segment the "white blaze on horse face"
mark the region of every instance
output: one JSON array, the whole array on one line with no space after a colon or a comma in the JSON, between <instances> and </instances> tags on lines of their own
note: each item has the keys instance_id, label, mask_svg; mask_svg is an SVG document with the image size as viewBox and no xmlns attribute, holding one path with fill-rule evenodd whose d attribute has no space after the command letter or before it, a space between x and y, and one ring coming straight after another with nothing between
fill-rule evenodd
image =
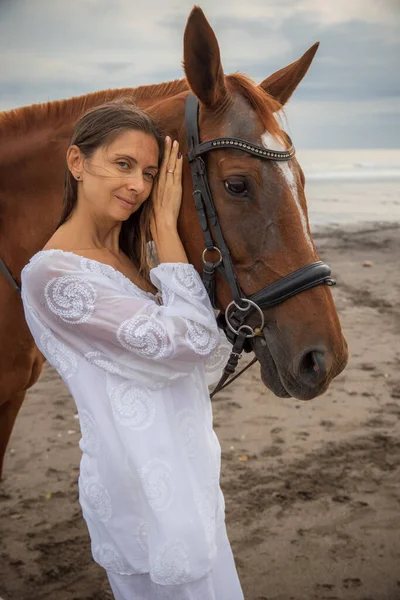
<instances>
[{"instance_id":1,"label":"white blaze on horse face","mask_svg":"<svg viewBox=\"0 0 400 600\"><path fill-rule=\"evenodd\" d=\"M314 247L310 236L308 232L307 221L306 216L300 203L297 184L294 172L292 170L290 161L274 161L274 163L280 170L292 193L293 198L296 204L299 214L305 238L312 251ZM261 135L261 139L262 145L266 148L272 150L283 151L286 149L284 145L277 140L267 131Z\"/></svg>"}]
</instances>

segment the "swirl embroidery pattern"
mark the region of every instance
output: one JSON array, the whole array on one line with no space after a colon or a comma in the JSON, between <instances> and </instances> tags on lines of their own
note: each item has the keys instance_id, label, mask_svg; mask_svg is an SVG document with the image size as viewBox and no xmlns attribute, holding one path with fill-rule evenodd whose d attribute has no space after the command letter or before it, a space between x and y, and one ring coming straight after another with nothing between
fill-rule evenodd
<instances>
[{"instance_id":1,"label":"swirl embroidery pattern","mask_svg":"<svg viewBox=\"0 0 400 600\"><path fill-rule=\"evenodd\" d=\"M122 372L120 368L117 363L112 361L106 354L100 351L92 351L85 353L84 357L88 360L88 362L95 365L104 370L110 373L115 374L122 375Z\"/></svg>"},{"instance_id":2,"label":"swirl embroidery pattern","mask_svg":"<svg viewBox=\"0 0 400 600\"><path fill-rule=\"evenodd\" d=\"M46 329L41 335L40 340L41 349L43 353L55 369L59 372L61 376L67 379L73 376L76 372L78 363L76 355L64 344L55 337L50 330Z\"/></svg>"},{"instance_id":3,"label":"swirl embroidery pattern","mask_svg":"<svg viewBox=\"0 0 400 600\"><path fill-rule=\"evenodd\" d=\"M156 555L152 572L152 579L157 583L163 585L169 585L185 583L189 577L190 571L188 555L184 543L180 540L173 540L161 545Z\"/></svg>"},{"instance_id":4,"label":"swirl embroidery pattern","mask_svg":"<svg viewBox=\"0 0 400 600\"><path fill-rule=\"evenodd\" d=\"M155 404L152 398L151 393L147 388L138 385L130 381L126 381L109 390L112 409L115 419L122 425L126 426L133 430L142 430L149 427L153 423L155 414Z\"/></svg>"},{"instance_id":5,"label":"swirl embroidery pattern","mask_svg":"<svg viewBox=\"0 0 400 600\"><path fill-rule=\"evenodd\" d=\"M95 514L101 522L108 522L112 515L111 497L103 485L98 482L95 478L92 477L83 484L83 491Z\"/></svg>"},{"instance_id":6,"label":"swirl embroidery pattern","mask_svg":"<svg viewBox=\"0 0 400 600\"><path fill-rule=\"evenodd\" d=\"M81 409L78 414L79 414L79 420L82 437L79 443L80 449L87 454L94 456L96 456L98 452L100 447L100 443L95 422L93 418L87 410Z\"/></svg>"},{"instance_id":7,"label":"swirl embroidery pattern","mask_svg":"<svg viewBox=\"0 0 400 600\"><path fill-rule=\"evenodd\" d=\"M97 297L97 292L95 287L88 281L82 277L70 276L59 276L52 279L46 284L44 292L45 297L48 308L65 322L75 324L87 322L90 318L94 309Z\"/></svg>"},{"instance_id":8,"label":"swirl embroidery pattern","mask_svg":"<svg viewBox=\"0 0 400 600\"><path fill-rule=\"evenodd\" d=\"M123 556L119 553L115 547L105 542L103 545L96 547L93 551L93 559L105 569L120 574L132 574L132 568L128 565Z\"/></svg>"},{"instance_id":9,"label":"swirl embroidery pattern","mask_svg":"<svg viewBox=\"0 0 400 600\"><path fill-rule=\"evenodd\" d=\"M197 272L192 265L177 265L173 271L172 282L174 286L187 294L188 291L191 296L201 300L205 298L207 293L203 283Z\"/></svg>"},{"instance_id":10,"label":"swirl embroidery pattern","mask_svg":"<svg viewBox=\"0 0 400 600\"><path fill-rule=\"evenodd\" d=\"M204 364L206 372L210 372L217 371L223 368L227 362L231 351L232 347L226 339L225 334L221 331L219 343L213 351L207 358Z\"/></svg>"},{"instance_id":11,"label":"swirl embroidery pattern","mask_svg":"<svg viewBox=\"0 0 400 600\"><path fill-rule=\"evenodd\" d=\"M171 344L166 330L164 326L153 318L143 314L124 321L118 328L117 333L117 338L120 344L127 349L145 357L156 358L166 358Z\"/></svg>"},{"instance_id":12,"label":"swirl embroidery pattern","mask_svg":"<svg viewBox=\"0 0 400 600\"><path fill-rule=\"evenodd\" d=\"M172 470L169 464L160 459L153 459L146 464L140 471L140 475L143 483L143 488L151 508L155 511L161 511L165 510L170 506L174 493L174 488L172 480Z\"/></svg>"},{"instance_id":13,"label":"swirl embroidery pattern","mask_svg":"<svg viewBox=\"0 0 400 600\"><path fill-rule=\"evenodd\" d=\"M214 541L216 525L216 518L218 510L218 490L217 486L208 486L196 495L196 505L203 523L208 542L211 543Z\"/></svg>"},{"instance_id":14,"label":"swirl embroidery pattern","mask_svg":"<svg viewBox=\"0 0 400 600\"><path fill-rule=\"evenodd\" d=\"M178 429L182 437L188 458L194 458L200 454L201 448L199 425L199 421L194 411L187 409L182 409L177 413L176 417Z\"/></svg>"},{"instance_id":15,"label":"swirl embroidery pattern","mask_svg":"<svg viewBox=\"0 0 400 600\"><path fill-rule=\"evenodd\" d=\"M193 350L196 353L200 355L206 355L214 348L218 337L218 332L214 332L200 324L191 321L187 319L184 319L187 325L187 331L185 337L188 344Z\"/></svg>"},{"instance_id":16,"label":"swirl embroidery pattern","mask_svg":"<svg viewBox=\"0 0 400 600\"><path fill-rule=\"evenodd\" d=\"M162 290L161 294L162 298L162 305L168 307L173 305L175 298L175 294L171 289L166 286L165 287L162 283Z\"/></svg>"}]
</instances>

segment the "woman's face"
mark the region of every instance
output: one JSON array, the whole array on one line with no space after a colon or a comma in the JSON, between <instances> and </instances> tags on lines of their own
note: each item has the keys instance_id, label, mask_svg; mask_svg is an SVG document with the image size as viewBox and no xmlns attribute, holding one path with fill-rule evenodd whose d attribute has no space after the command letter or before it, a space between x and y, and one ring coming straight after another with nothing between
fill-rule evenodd
<instances>
[{"instance_id":1,"label":"woman's face","mask_svg":"<svg viewBox=\"0 0 400 600\"><path fill-rule=\"evenodd\" d=\"M89 203L92 210L99 216L112 218L116 220L125 220L140 207L143 202L149 197L158 169L159 148L156 140L153 136L140 131L127 130L116 137L111 144L98 148L91 157L85 160L81 156L79 161L79 200ZM69 165L73 174L78 174Z\"/></svg>"}]
</instances>

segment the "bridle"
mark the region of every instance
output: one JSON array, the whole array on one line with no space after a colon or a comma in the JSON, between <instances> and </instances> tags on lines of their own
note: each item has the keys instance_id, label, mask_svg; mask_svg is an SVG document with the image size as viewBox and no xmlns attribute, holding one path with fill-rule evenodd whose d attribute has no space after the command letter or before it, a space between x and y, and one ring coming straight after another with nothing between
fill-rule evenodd
<instances>
[{"instance_id":1,"label":"bridle","mask_svg":"<svg viewBox=\"0 0 400 600\"><path fill-rule=\"evenodd\" d=\"M209 186L205 162L202 156L211 151L223 148L237 149L262 159L277 161L288 161L296 154L293 145L286 151L269 150L239 138L223 137L200 143L198 124L199 100L192 94L188 94L185 107L185 115L188 144L188 159L191 167L194 202L204 237L205 247L202 255L203 267L202 279L213 307L217 309L215 290L215 270L219 271L229 285L233 299L217 318L217 323L233 346L231 353L220 380L210 396L211 398L219 391L228 385L255 362L256 357L239 373L226 383L227 379L234 373L243 351L250 352L252 349L248 340L256 336L264 337L263 329L265 321L262 309L270 308L306 290L321 284L332 285L336 283L331 277L331 269L321 261L312 263L291 273L250 296L246 297L240 288L231 256L223 236ZM0 271L20 294L21 288L16 282L5 264L0 257ZM257 311L260 318L260 325L255 328L244 322L253 311ZM220 257L214 262L207 260L206 256L209 251L217 252ZM214 228L215 242L210 229L210 224Z\"/></svg>"},{"instance_id":2,"label":"bridle","mask_svg":"<svg viewBox=\"0 0 400 600\"><path fill-rule=\"evenodd\" d=\"M217 318L218 325L222 329L233 346L228 362L224 369L222 377L211 394L211 398L255 362L256 357L237 375L225 383L230 375L234 373L243 350L248 352L252 350L248 340L256 336L264 336L263 332L265 319L262 309L270 308L306 290L321 284L332 285L336 283L331 277L331 270L329 266L320 261L309 264L289 274L250 296L245 296L240 287L230 253L223 236L207 178L206 166L202 156L209 152L223 148L240 150L262 159L277 161L288 161L296 154L293 145L286 151L270 150L239 138L223 137L200 143L198 123L199 101L193 94L188 94L185 107L185 116L188 145L188 158L191 169L194 201L204 238L205 248L202 255L203 267L202 279L212 304L216 309L215 282L215 271L218 270L229 285L233 299ZM260 324L255 328L244 322L253 311L259 312ZM209 261L206 256L209 251L217 252L219 256L216 262ZM215 240L210 230L210 224L213 229Z\"/></svg>"}]
</instances>

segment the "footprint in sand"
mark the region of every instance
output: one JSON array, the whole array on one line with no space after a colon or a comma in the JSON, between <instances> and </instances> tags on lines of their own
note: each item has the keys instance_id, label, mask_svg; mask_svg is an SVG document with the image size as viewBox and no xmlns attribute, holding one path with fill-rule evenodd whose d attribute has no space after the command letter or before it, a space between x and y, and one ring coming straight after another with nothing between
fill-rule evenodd
<instances>
[{"instance_id":1,"label":"footprint in sand","mask_svg":"<svg viewBox=\"0 0 400 600\"><path fill-rule=\"evenodd\" d=\"M330 584L326 583L321 584L317 583L316 586L317 589L326 590L333 590L335 586L334 584Z\"/></svg>"},{"instance_id":2,"label":"footprint in sand","mask_svg":"<svg viewBox=\"0 0 400 600\"><path fill-rule=\"evenodd\" d=\"M347 578L342 580L344 588L349 589L355 589L360 587L361 585L362 587L362 581L358 578Z\"/></svg>"}]
</instances>

